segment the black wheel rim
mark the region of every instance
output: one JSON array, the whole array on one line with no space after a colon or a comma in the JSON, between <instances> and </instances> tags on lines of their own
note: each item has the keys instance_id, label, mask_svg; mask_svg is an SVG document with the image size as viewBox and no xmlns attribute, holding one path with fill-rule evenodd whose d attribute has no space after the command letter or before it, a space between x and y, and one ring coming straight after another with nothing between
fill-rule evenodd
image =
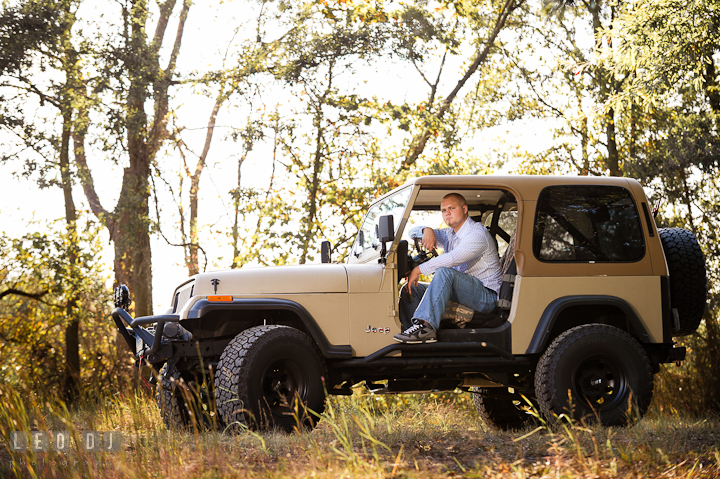
<instances>
[{"instance_id":1,"label":"black wheel rim","mask_svg":"<svg viewBox=\"0 0 720 479\"><path fill-rule=\"evenodd\" d=\"M264 372L262 378L262 389L265 402L270 411L273 416L287 416L292 414L294 401L298 398L303 404L306 400L308 391L308 383L307 374L304 368L297 362L288 358L274 361Z\"/></svg>"},{"instance_id":2,"label":"black wheel rim","mask_svg":"<svg viewBox=\"0 0 720 479\"><path fill-rule=\"evenodd\" d=\"M628 384L627 373L625 369L620 363L605 355L596 355L587 358L580 362L573 375L573 384L578 400L595 411L600 411L612 409L624 403L627 398Z\"/></svg>"}]
</instances>

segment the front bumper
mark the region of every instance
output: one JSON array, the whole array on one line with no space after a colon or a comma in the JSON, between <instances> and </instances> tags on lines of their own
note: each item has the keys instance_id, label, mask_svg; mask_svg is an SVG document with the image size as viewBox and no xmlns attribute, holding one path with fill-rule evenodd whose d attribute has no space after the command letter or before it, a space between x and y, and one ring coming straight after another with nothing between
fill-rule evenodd
<instances>
[{"instance_id":1,"label":"front bumper","mask_svg":"<svg viewBox=\"0 0 720 479\"><path fill-rule=\"evenodd\" d=\"M163 340L163 335L165 324L171 322L178 323L180 319L179 315L161 315L140 317L133 319L127 311L120 307L116 307L112 314L113 319L120 333L135 356L139 359L143 357L148 359L152 363L156 359L164 359L162 358L155 358L163 345L170 342L167 340ZM144 327L155 324L154 331Z\"/></svg>"}]
</instances>

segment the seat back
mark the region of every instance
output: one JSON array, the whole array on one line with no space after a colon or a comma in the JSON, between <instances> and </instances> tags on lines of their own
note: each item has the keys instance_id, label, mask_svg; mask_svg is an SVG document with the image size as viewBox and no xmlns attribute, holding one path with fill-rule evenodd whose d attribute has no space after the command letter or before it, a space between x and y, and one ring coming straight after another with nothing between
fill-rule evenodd
<instances>
[{"instance_id":1,"label":"seat back","mask_svg":"<svg viewBox=\"0 0 720 479\"><path fill-rule=\"evenodd\" d=\"M498 295L498 303L497 307L502 317L507 317L510 311L514 289L515 280L517 272L514 255L516 236L516 230L511 237L507 248L501 260L503 278Z\"/></svg>"},{"instance_id":2,"label":"seat back","mask_svg":"<svg viewBox=\"0 0 720 479\"><path fill-rule=\"evenodd\" d=\"M509 269L511 261L514 261L514 254L516 239L516 231L514 231L509 240L508 245L501 259L502 272L504 276Z\"/></svg>"}]
</instances>

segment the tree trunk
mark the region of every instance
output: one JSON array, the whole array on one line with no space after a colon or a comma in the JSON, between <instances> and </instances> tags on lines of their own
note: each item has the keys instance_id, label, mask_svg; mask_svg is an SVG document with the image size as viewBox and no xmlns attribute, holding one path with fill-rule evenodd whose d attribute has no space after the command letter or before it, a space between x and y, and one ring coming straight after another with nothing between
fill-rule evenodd
<instances>
[{"instance_id":1,"label":"tree trunk","mask_svg":"<svg viewBox=\"0 0 720 479\"><path fill-rule=\"evenodd\" d=\"M608 151L607 166L611 176L622 176L619 157L616 140L615 116L614 109L611 108L605 116L606 124L607 150Z\"/></svg>"},{"instance_id":2,"label":"tree trunk","mask_svg":"<svg viewBox=\"0 0 720 479\"><path fill-rule=\"evenodd\" d=\"M77 299L74 295L76 290L72 286L79 273L77 269L79 247L78 243L76 210L72 196L72 181L70 173L69 160L70 138L72 126L72 109L67 95L63 100L62 106L63 128L61 139L59 161L60 167L62 188L64 197L66 222L66 229L69 245L67 263L68 261L70 282L68 286L71 290L65 309L68 322L65 331L65 368L64 395L66 402L71 403L79 391L80 383L79 328L79 317L77 309ZM70 72L65 73L70 76Z\"/></svg>"},{"instance_id":3,"label":"tree trunk","mask_svg":"<svg viewBox=\"0 0 720 479\"><path fill-rule=\"evenodd\" d=\"M239 225L240 203L241 179L241 169L244 157L239 160L238 159L237 186L233 196L234 216L234 221L232 229L233 258L232 260L231 269L235 269L241 266L239 259L240 254L239 247Z\"/></svg>"},{"instance_id":4,"label":"tree trunk","mask_svg":"<svg viewBox=\"0 0 720 479\"><path fill-rule=\"evenodd\" d=\"M718 87L717 77L715 64L713 58L709 57L707 60L704 76L705 83L704 85L704 89L712 110L716 114L720 113L720 90Z\"/></svg>"},{"instance_id":5,"label":"tree trunk","mask_svg":"<svg viewBox=\"0 0 720 479\"><path fill-rule=\"evenodd\" d=\"M317 130L316 139L316 149L313 160L313 167L312 180L309 186L308 199L308 209L305 224L305 233L302 244L302 251L299 263L304 265L307 261L307 257L312 239L316 220L317 210L319 183L320 174L323 168L323 153L322 149L323 141L323 135L322 120L323 116L322 103L317 107L316 116L316 126ZM324 102L325 96L320 101Z\"/></svg>"},{"instance_id":6,"label":"tree trunk","mask_svg":"<svg viewBox=\"0 0 720 479\"><path fill-rule=\"evenodd\" d=\"M587 116L583 116L580 122L581 149L582 161L582 171L579 173L583 176L590 176L590 160L588 150L589 137L588 130L588 121ZM580 112L582 105L580 99L578 99L578 108Z\"/></svg>"},{"instance_id":7,"label":"tree trunk","mask_svg":"<svg viewBox=\"0 0 720 479\"><path fill-rule=\"evenodd\" d=\"M132 165L124 171L122 192L115 213L116 219L115 237L112 238L115 245L115 278L117 284L129 284L134 302L134 313L136 317L152 315L152 278L149 221L149 184L148 179L150 172L149 163L144 146L136 136L137 132L129 133L129 148Z\"/></svg>"},{"instance_id":8,"label":"tree trunk","mask_svg":"<svg viewBox=\"0 0 720 479\"><path fill-rule=\"evenodd\" d=\"M620 166L620 161L616 138L615 115L614 109L611 108L606 114L601 117L605 125L606 137L607 158L605 167L609 172L610 176L622 176L622 172ZM618 91L618 84L609 72L600 69L596 70L597 82L600 88L600 103L605 103L609 96ZM600 49L602 46L602 41L604 37L604 31L600 16L602 6L600 1L589 4L588 9L591 14L596 45ZM615 17L615 7L610 5L610 23L609 28L612 28L612 22Z\"/></svg>"},{"instance_id":9,"label":"tree trunk","mask_svg":"<svg viewBox=\"0 0 720 479\"><path fill-rule=\"evenodd\" d=\"M224 84L220 89L209 118L205 140L202 152L197 162L195 172L191 174L187 171L191 181L190 194L190 214L189 241L188 254L186 258L186 262L190 276L198 274L199 270L198 251L199 247L198 220L198 195L200 178L205 165L212 141L218 112L222 105L229 96L225 91ZM239 177L238 179L238 188L239 186Z\"/></svg>"},{"instance_id":10,"label":"tree trunk","mask_svg":"<svg viewBox=\"0 0 720 479\"><path fill-rule=\"evenodd\" d=\"M237 187L233 195L234 215L234 222L232 230L233 258L231 266L231 269L235 269L241 267L242 265L239 260L240 255L239 242L240 241L239 234L240 197L241 187L241 180L242 176L241 173L242 165L247 157L250 149L246 149L242 157L238 160L237 175Z\"/></svg>"},{"instance_id":11,"label":"tree trunk","mask_svg":"<svg viewBox=\"0 0 720 479\"><path fill-rule=\"evenodd\" d=\"M168 65L164 70L159 67L159 51L162 46L169 20L175 5L175 0L168 0L160 4L156 28L153 38L149 39L145 29L149 13L147 0L134 0L130 8L129 17L130 31L123 60L129 83L127 92L125 125L130 165L124 171L120 198L113 212L109 213L101 205L85 157L84 143L86 127L84 122L76 129L75 140L76 160L84 189L92 210L108 229L115 248L114 270L116 284L128 284L134 301L134 313L136 317L150 315L153 311L149 205L150 191L149 179L151 172L150 165L167 136L166 126L168 113L168 89L171 83L181 45L185 22L191 5L190 0L184 0ZM150 125L145 109L151 88L153 92L155 117Z\"/></svg>"}]
</instances>

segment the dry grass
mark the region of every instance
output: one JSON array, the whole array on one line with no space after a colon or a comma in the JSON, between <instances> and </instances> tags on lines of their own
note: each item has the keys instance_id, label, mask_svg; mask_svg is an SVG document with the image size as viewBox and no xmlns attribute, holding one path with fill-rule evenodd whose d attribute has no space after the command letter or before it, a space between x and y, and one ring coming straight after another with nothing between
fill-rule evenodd
<instances>
[{"instance_id":1,"label":"dry grass","mask_svg":"<svg viewBox=\"0 0 720 479\"><path fill-rule=\"evenodd\" d=\"M693 420L652 414L630 428L563 426L513 432L490 431L476 415L467 394L408 396L370 396L357 391L353 397L331 398L320 425L312 432L304 431L295 434L246 432L237 435L195 431L187 432L167 431L160 419L153 399L141 392L117 396L102 403L85 404L69 412L56 402L40 402L33 396L0 389L0 429L6 442L0 448L0 476L75 478L79 477L134 478L167 477L330 477L400 477L415 478L452 476L467 477L720 477L720 421L716 418ZM86 430L123 432L122 452L114 453L87 453L75 450L65 455L53 452L35 453L11 453L7 441L12 430L68 430L77 435Z\"/></svg>"}]
</instances>

